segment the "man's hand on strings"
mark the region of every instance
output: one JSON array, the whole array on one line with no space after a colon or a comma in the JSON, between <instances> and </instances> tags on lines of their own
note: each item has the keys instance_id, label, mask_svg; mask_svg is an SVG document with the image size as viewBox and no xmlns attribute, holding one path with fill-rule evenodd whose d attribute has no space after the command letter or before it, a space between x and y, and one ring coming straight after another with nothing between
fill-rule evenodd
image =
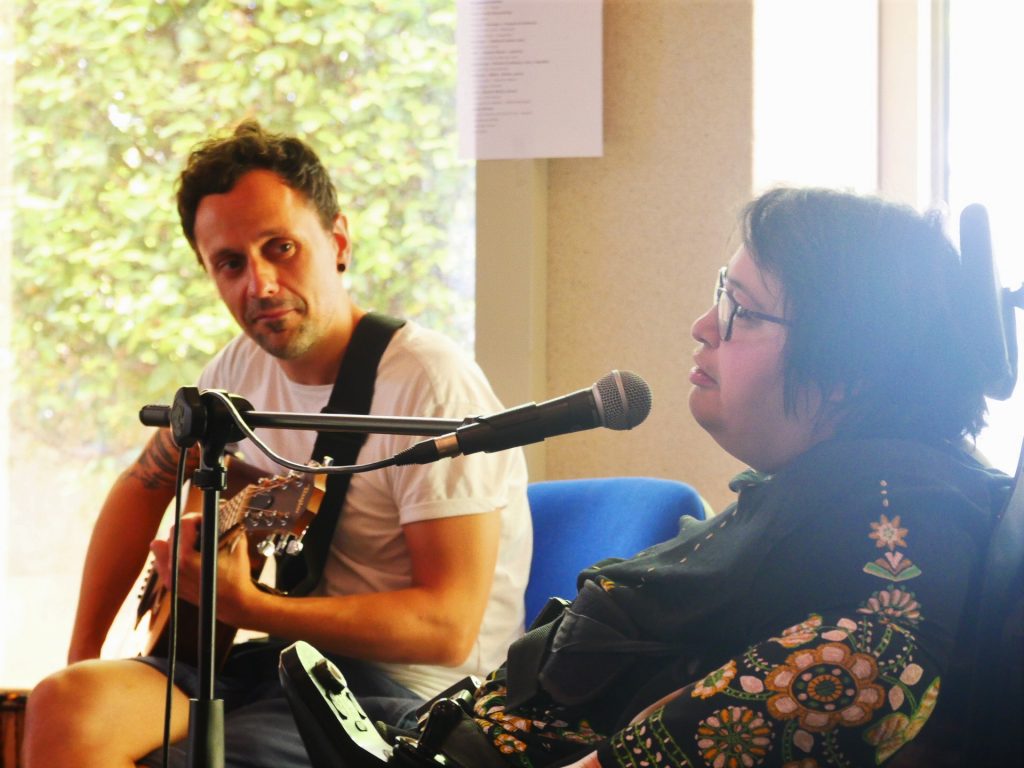
<instances>
[{"instance_id":1,"label":"man's hand on strings","mask_svg":"<svg viewBox=\"0 0 1024 768\"><path fill-rule=\"evenodd\" d=\"M217 581L217 618L233 626L240 627L244 625L246 599L260 595L252 580L247 541L243 528L226 531L221 535L218 556ZM202 514L192 513L182 516L180 529L178 587L180 598L198 605L200 592L201 557L197 545L199 541L202 519ZM171 581L171 559L174 530L173 526L166 539L154 540L149 547L155 558L154 566L163 585L169 588Z\"/></svg>"}]
</instances>

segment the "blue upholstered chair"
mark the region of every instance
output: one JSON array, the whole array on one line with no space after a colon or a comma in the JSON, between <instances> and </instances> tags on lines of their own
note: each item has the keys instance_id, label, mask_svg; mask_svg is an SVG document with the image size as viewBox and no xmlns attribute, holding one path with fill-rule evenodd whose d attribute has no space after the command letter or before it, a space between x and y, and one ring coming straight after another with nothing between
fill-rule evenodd
<instances>
[{"instance_id":1,"label":"blue upholstered chair","mask_svg":"<svg viewBox=\"0 0 1024 768\"><path fill-rule=\"evenodd\" d=\"M615 477L544 481L532 483L527 489L534 527L534 553L525 601L527 627L552 596L571 598L576 594L576 577L580 571L600 560L610 557L629 557L649 546L671 538L678 533L680 517L687 515L700 519L704 519L705 507L700 495L690 486L682 482L648 477Z\"/></svg>"}]
</instances>

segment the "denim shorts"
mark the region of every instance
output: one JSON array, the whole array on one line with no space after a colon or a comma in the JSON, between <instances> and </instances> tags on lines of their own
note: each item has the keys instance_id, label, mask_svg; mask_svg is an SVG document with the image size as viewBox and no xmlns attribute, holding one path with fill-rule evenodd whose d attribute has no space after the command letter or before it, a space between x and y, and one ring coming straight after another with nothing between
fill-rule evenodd
<instances>
[{"instance_id":1,"label":"denim shorts","mask_svg":"<svg viewBox=\"0 0 1024 768\"><path fill-rule=\"evenodd\" d=\"M235 646L214 683L214 697L224 701L224 742L225 768L310 768L311 765L278 676L278 655L289 643L273 640L253 640ZM416 709L423 703L422 699L367 662L325 654L342 671L350 688L372 721L384 722L402 729L414 728ZM191 698L197 698L200 676L194 667L178 663L175 667L175 684ZM168 768L186 768L188 753L187 739L171 745ZM155 768L163 766L162 749L156 749L137 764ZM140 656L139 660L167 674L167 659Z\"/></svg>"}]
</instances>

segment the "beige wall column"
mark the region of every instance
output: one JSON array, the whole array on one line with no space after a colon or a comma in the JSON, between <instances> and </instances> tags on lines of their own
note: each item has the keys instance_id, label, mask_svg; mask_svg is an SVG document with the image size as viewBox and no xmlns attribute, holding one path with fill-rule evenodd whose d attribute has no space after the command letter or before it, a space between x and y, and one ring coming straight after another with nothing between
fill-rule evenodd
<instances>
[{"instance_id":1,"label":"beige wall column","mask_svg":"<svg viewBox=\"0 0 1024 768\"><path fill-rule=\"evenodd\" d=\"M751 194L753 127L753 0L604 0L604 157L554 160L522 163L480 163L478 171L478 358L506 401L542 400L588 386L613 368L631 370L646 378L654 393L653 413L643 425L629 432L594 430L546 441L543 466L531 457L533 479L636 474L675 478L691 482L719 509L731 498L726 482L739 467L693 421L686 406L692 348L689 325L710 303L716 269L732 254L737 212ZM545 232L546 262L535 262L540 233ZM520 193L532 190L544 211L520 199ZM546 274L546 295L539 279Z\"/></svg>"},{"instance_id":2,"label":"beige wall column","mask_svg":"<svg viewBox=\"0 0 1024 768\"><path fill-rule=\"evenodd\" d=\"M477 163L476 180L477 187L476 359L488 376L501 400L509 407L546 398L546 331L547 227L547 160L524 160L520 161L481 161ZM526 448L531 479L538 480L545 478L545 442Z\"/></svg>"},{"instance_id":3,"label":"beige wall column","mask_svg":"<svg viewBox=\"0 0 1024 768\"><path fill-rule=\"evenodd\" d=\"M922 211L945 198L945 132L942 91L933 48L944 44L943 15L929 4L882 0L879 6L879 154L878 187L881 192L892 199L905 201Z\"/></svg>"},{"instance_id":4,"label":"beige wall column","mask_svg":"<svg viewBox=\"0 0 1024 768\"><path fill-rule=\"evenodd\" d=\"M738 467L693 421L687 408L688 372L692 365L690 324L710 303L716 269L731 256L736 213L750 194L752 167L752 1L609 0L605 3L604 30L605 157L598 159L552 160L549 167L548 378L550 392L570 391L616 368L631 369L649 381L655 397L649 420L631 432L593 431L548 442L547 471L549 477L636 474L676 478L691 482L719 509L730 496L725 482Z\"/></svg>"}]
</instances>

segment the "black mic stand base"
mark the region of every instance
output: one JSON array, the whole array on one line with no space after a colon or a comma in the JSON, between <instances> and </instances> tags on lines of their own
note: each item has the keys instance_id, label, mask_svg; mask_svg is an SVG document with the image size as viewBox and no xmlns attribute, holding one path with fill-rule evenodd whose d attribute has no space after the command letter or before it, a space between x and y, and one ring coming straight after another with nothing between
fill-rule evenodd
<instances>
[{"instance_id":1,"label":"black mic stand base","mask_svg":"<svg viewBox=\"0 0 1024 768\"><path fill-rule=\"evenodd\" d=\"M221 767L225 765L224 744L224 702L220 699L189 699L188 765L195 767Z\"/></svg>"}]
</instances>

